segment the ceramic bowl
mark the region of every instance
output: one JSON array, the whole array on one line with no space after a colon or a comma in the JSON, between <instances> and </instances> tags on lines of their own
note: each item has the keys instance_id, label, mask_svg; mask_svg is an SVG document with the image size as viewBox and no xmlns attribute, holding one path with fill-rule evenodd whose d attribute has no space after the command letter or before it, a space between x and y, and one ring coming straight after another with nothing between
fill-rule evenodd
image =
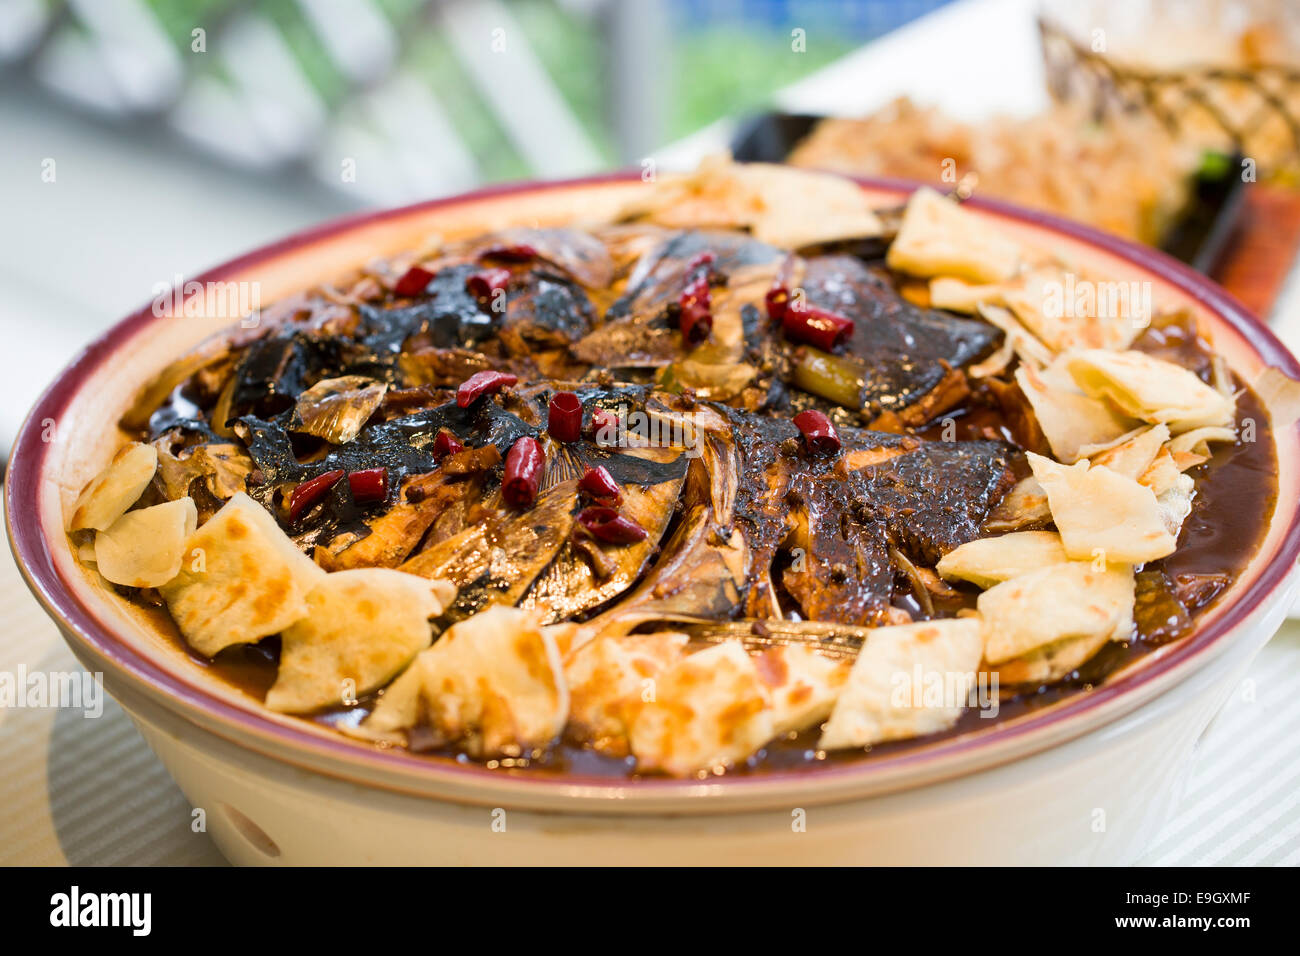
<instances>
[{"instance_id":1,"label":"ceramic bowl","mask_svg":"<svg viewBox=\"0 0 1300 956\"><path fill-rule=\"evenodd\" d=\"M188 347L239 318L220 307L183 319L147 307L120 322L77 357L38 401L15 443L5 488L10 540L27 581L81 661L125 708L193 805L205 809L209 831L228 858L237 863L570 863L593 864L1119 863L1132 859L1168 814L1196 742L1294 599L1300 538L1300 434L1294 426L1278 431L1279 504L1264 541L1241 577L1187 638L1148 654L1095 688L1038 711L970 733L812 772L717 777L703 781L518 774L376 747L276 713L198 667L146 614L107 590L76 561L63 530L63 511L122 440L115 423L141 385ZM450 238L512 224L542 225L601 218L643 186L631 176L512 186L344 220L291 237L193 278L198 283L256 282L263 306L437 234ZM1044 215L978 199L968 205L1026 242L1056 251L1110 278L1151 281L1156 300L1193 309L1236 371L1250 382L1268 365L1300 380L1300 366L1270 332L1221 289L1162 254ZM881 207L899 205L912 185L873 179L861 185Z\"/></svg>"}]
</instances>

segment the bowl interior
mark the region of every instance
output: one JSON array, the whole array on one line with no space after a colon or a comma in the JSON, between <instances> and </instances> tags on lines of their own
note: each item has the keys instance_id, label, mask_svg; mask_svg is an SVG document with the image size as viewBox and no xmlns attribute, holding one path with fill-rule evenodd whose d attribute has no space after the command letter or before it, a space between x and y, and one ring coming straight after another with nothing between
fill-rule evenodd
<instances>
[{"instance_id":1,"label":"bowl interior","mask_svg":"<svg viewBox=\"0 0 1300 956\"><path fill-rule=\"evenodd\" d=\"M224 308L178 318L146 307L118 324L77 359L38 402L16 442L7 484L7 512L16 553L31 586L80 651L136 688L203 726L284 759L393 787L444 792L477 778L476 793L490 791L505 775L457 763L382 751L307 721L270 713L250 697L197 666L153 615L118 597L75 560L63 531L63 516L85 482L102 468L123 439L116 422L141 385L182 352L241 318ZM1211 657L1220 643L1279 588L1300 552L1296 510L1300 487L1300 433L1293 425L1275 430L1279 471L1278 508L1259 550L1232 589L1204 616L1193 636L1146 655L1096 689L1011 722L873 760L781 779L779 775L694 782L651 780L628 783L600 779L511 777L508 787L633 797L639 792L775 793L782 787L826 779L828 792L895 787L975 768L1064 740L1141 705ZM579 182L511 187L349 219L292 237L193 278L200 283L256 282L262 307L336 277L368 261L419 245L435 234L450 238L514 224L542 225L602 220L643 186L635 177L621 176ZM973 207L1027 245L1053 250L1078 268L1114 279L1150 282L1155 304L1193 310L1236 372L1249 382L1270 365L1300 380L1300 367L1284 346L1221 289L1160 253L1048 217L988 201L972 201ZM913 185L875 179L862 185L879 207L898 205Z\"/></svg>"}]
</instances>

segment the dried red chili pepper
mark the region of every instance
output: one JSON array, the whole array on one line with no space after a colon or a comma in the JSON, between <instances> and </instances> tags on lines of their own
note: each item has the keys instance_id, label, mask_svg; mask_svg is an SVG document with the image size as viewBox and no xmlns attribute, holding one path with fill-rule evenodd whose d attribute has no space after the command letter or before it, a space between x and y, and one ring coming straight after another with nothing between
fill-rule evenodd
<instances>
[{"instance_id":1,"label":"dried red chili pepper","mask_svg":"<svg viewBox=\"0 0 1300 956\"><path fill-rule=\"evenodd\" d=\"M394 286L394 294L403 297L413 297L423 292L434 277L433 273L419 266L412 266L398 279Z\"/></svg>"},{"instance_id":2,"label":"dried red chili pepper","mask_svg":"<svg viewBox=\"0 0 1300 956\"><path fill-rule=\"evenodd\" d=\"M459 386L457 393L457 403L459 407L466 408L482 395L495 392L502 388L515 385L518 380L516 375L492 370L485 370L473 374Z\"/></svg>"},{"instance_id":3,"label":"dried red chili pepper","mask_svg":"<svg viewBox=\"0 0 1300 956\"><path fill-rule=\"evenodd\" d=\"M702 278L692 284L682 295L679 303L681 307L679 323L679 327L685 341L693 345L701 343L710 336L713 324L709 291L706 280Z\"/></svg>"},{"instance_id":4,"label":"dried red chili pepper","mask_svg":"<svg viewBox=\"0 0 1300 956\"><path fill-rule=\"evenodd\" d=\"M785 335L793 340L810 344L827 351L832 350L851 335L855 326L853 320L839 314L792 301L787 305L782 318L782 325Z\"/></svg>"},{"instance_id":5,"label":"dried red chili pepper","mask_svg":"<svg viewBox=\"0 0 1300 956\"><path fill-rule=\"evenodd\" d=\"M597 539L603 542L617 544L625 544L643 540L648 536L646 530L633 520L619 513L613 508L602 506L585 508L577 517L578 523Z\"/></svg>"},{"instance_id":6,"label":"dried red chili pepper","mask_svg":"<svg viewBox=\"0 0 1300 956\"><path fill-rule=\"evenodd\" d=\"M711 335L714 328L714 313L710 312L710 304L708 304L708 290L706 289L703 298L692 297L688 298L688 294L682 292L681 303L681 336L691 345L698 345Z\"/></svg>"},{"instance_id":7,"label":"dried red chili pepper","mask_svg":"<svg viewBox=\"0 0 1300 956\"><path fill-rule=\"evenodd\" d=\"M445 457L459 453L464 450L464 445L453 435L449 431L441 430L435 438L432 449L435 460L440 461Z\"/></svg>"},{"instance_id":8,"label":"dried red chili pepper","mask_svg":"<svg viewBox=\"0 0 1300 956\"><path fill-rule=\"evenodd\" d=\"M363 503L383 500L387 494L387 469L383 467L355 471L348 475L349 486L354 502Z\"/></svg>"},{"instance_id":9,"label":"dried red chili pepper","mask_svg":"<svg viewBox=\"0 0 1300 956\"><path fill-rule=\"evenodd\" d=\"M510 270L503 268L496 268L473 273L466 278L465 285L468 292L480 300L490 300L495 292L506 288L511 278Z\"/></svg>"},{"instance_id":10,"label":"dried red chili pepper","mask_svg":"<svg viewBox=\"0 0 1300 956\"><path fill-rule=\"evenodd\" d=\"M505 261L520 262L526 261L536 258L540 258L540 253L530 244L502 244L491 246L479 253L479 258L491 258Z\"/></svg>"},{"instance_id":11,"label":"dried red chili pepper","mask_svg":"<svg viewBox=\"0 0 1300 956\"><path fill-rule=\"evenodd\" d=\"M686 268L687 283L677 302L677 318L679 330L688 344L698 344L710 336L713 323L708 267L716 259L712 252L706 251L698 254L689 261Z\"/></svg>"},{"instance_id":12,"label":"dried red chili pepper","mask_svg":"<svg viewBox=\"0 0 1300 956\"><path fill-rule=\"evenodd\" d=\"M548 433L557 441L567 443L578 441L581 436L583 412L583 406L577 395L571 392L558 392L551 397L548 409Z\"/></svg>"},{"instance_id":13,"label":"dried red chili pepper","mask_svg":"<svg viewBox=\"0 0 1300 956\"><path fill-rule=\"evenodd\" d=\"M773 320L780 321L784 319L791 300L790 292L785 286L775 283L765 296L765 302L768 316Z\"/></svg>"},{"instance_id":14,"label":"dried red chili pepper","mask_svg":"<svg viewBox=\"0 0 1300 956\"><path fill-rule=\"evenodd\" d=\"M346 473L342 470L332 470L307 481L303 482L296 486L291 494L289 510L289 519L291 523L296 522L301 515L324 496Z\"/></svg>"},{"instance_id":15,"label":"dried red chili pepper","mask_svg":"<svg viewBox=\"0 0 1300 956\"><path fill-rule=\"evenodd\" d=\"M535 501L545 465L545 458L538 440L525 436L516 440L506 457L502 487L502 496L510 506L517 508L531 507Z\"/></svg>"},{"instance_id":16,"label":"dried red chili pepper","mask_svg":"<svg viewBox=\"0 0 1300 956\"><path fill-rule=\"evenodd\" d=\"M596 466L587 468L578 485L579 489L594 498L610 501L616 505L621 499L622 495L621 490L609 471L605 466Z\"/></svg>"},{"instance_id":17,"label":"dried red chili pepper","mask_svg":"<svg viewBox=\"0 0 1300 956\"><path fill-rule=\"evenodd\" d=\"M814 453L837 452L841 445L837 432L829 419L823 412L816 410L807 410L795 416L793 422L800 431L809 450Z\"/></svg>"}]
</instances>

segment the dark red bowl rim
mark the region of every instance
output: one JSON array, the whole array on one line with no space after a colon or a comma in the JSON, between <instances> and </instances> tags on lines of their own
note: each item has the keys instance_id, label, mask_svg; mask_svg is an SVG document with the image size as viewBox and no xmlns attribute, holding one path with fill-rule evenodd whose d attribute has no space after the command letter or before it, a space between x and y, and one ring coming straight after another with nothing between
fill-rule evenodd
<instances>
[{"instance_id":1,"label":"dark red bowl rim","mask_svg":"<svg viewBox=\"0 0 1300 956\"><path fill-rule=\"evenodd\" d=\"M501 781L501 772L478 766L379 749L344 737L333 738L275 722L176 677L139 652L115 639L109 629L66 587L56 567L36 509L23 506L22 493L38 486L49 444L41 440L42 421L57 420L87 375L110 359L123 341L140 331L140 323L155 319L148 305L118 322L73 360L39 398L18 433L7 469L5 507L9 534L24 578L46 609L101 656L141 680L203 712L234 723L246 731L338 758L361 769L375 761L401 771L423 773L434 779L451 773L460 782ZM707 785L709 795L793 783L811 784L849 777L868 778L1004 743L1095 709L1155 679L1206 649L1242 622L1255 606L1285 581L1300 555L1300 505L1298 501L1274 558L1216 619L1141 668L1016 721L874 759L815 769L713 778ZM1266 363L1300 381L1300 363L1272 332L1225 289L1164 253L1049 214L1028 210L998 200L971 198L967 205L1076 239L1131 262L1190 295L1224 319ZM313 227L219 265L191 281L216 283L261 261L361 227L423 211L522 193L635 180L639 172L622 171L577 179L509 184L386 210L357 214ZM628 790L662 792L700 788L700 781L659 779L617 780L600 776L560 773L553 775L512 775L510 781L530 789L563 790L578 787L591 796L625 796ZM869 189L906 195L924 184L897 178L848 177Z\"/></svg>"}]
</instances>

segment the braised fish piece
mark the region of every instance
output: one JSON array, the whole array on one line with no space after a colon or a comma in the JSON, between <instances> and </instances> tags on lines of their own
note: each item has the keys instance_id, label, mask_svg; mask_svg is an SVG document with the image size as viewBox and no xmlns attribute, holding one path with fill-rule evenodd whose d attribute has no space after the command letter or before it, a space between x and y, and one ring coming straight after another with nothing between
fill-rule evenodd
<instances>
[{"instance_id":1,"label":"braised fish piece","mask_svg":"<svg viewBox=\"0 0 1300 956\"><path fill-rule=\"evenodd\" d=\"M579 340L589 332L596 320L594 308L582 289L570 280L542 270L531 270L518 278L507 292L505 314L501 329L515 331L531 349L566 347Z\"/></svg>"},{"instance_id":2,"label":"braised fish piece","mask_svg":"<svg viewBox=\"0 0 1300 956\"><path fill-rule=\"evenodd\" d=\"M587 231L565 228L540 228L514 227L471 240L463 248L465 252L477 259L518 261L532 257L558 269L582 285L594 289L604 288L613 281L615 265L609 251L601 240Z\"/></svg>"},{"instance_id":3,"label":"braised fish piece","mask_svg":"<svg viewBox=\"0 0 1300 956\"><path fill-rule=\"evenodd\" d=\"M799 459L789 453L789 445L797 442L798 431L789 420L741 414L727 409L718 409L725 417L734 437L737 456L734 511L734 521L746 538L751 558L751 573L745 608L746 616L757 618L782 618L782 610L772 575L772 568L779 550L791 535L791 478L801 470ZM748 481L739 481L739 474L747 475Z\"/></svg>"},{"instance_id":4,"label":"braised fish piece","mask_svg":"<svg viewBox=\"0 0 1300 956\"><path fill-rule=\"evenodd\" d=\"M883 275L850 256L827 256L808 259L802 287L810 304L853 319L854 329L841 349L832 354L806 346L794 361L793 384L849 408L869 410L872 418L882 413L901 415L906 424L920 425L964 398L964 387L952 380L959 370L991 353L1001 341L1001 333L990 325L915 306L902 299Z\"/></svg>"},{"instance_id":5,"label":"braised fish piece","mask_svg":"<svg viewBox=\"0 0 1300 956\"><path fill-rule=\"evenodd\" d=\"M990 512L1015 484L1015 461L1020 455L1012 446L1000 441L932 442L919 442L913 449L853 471L854 496L885 522L889 540L912 559L930 568L947 552L980 536L981 526Z\"/></svg>"},{"instance_id":6,"label":"braised fish piece","mask_svg":"<svg viewBox=\"0 0 1300 956\"><path fill-rule=\"evenodd\" d=\"M885 523L858 499L852 498L844 480L833 476L803 473L796 478L787 494L795 529L790 540L792 560L783 573L782 582L805 616L818 621L865 625L891 623L901 615L891 604L894 588L894 572L890 557Z\"/></svg>"},{"instance_id":7,"label":"braised fish piece","mask_svg":"<svg viewBox=\"0 0 1300 956\"><path fill-rule=\"evenodd\" d=\"M604 368L663 367L689 351L671 315L701 256L712 255L708 268L725 286L733 272L747 278L749 268L768 266L774 272L788 253L737 233L688 232L671 233L643 256L630 274L623 294L609 306L603 325L574 346L574 355L582 361ZM762 289L757 296L761 303Z\"/></svg>"},{"instance_id":8,"label":"braised fish piece","mask_svg":"<svg viewBox=\"0 0 1300 956\"><path fill-rule=\"evenodd\" d=\"M491 501L477 523L401 565L399 569L425 578L450 580L459 589L456 600L444 615L449 624L473 615L489 604L515 605L553 559L572 532L578 497L576 482L566 480L540 495L534 507L524 512L512 512Z\"/></svg>"},{"instance_id":9,"label":"braised fish piece","mask_svg":"<svg viewBox=\"0 0 1300 956\"><path fill-rule=\"evenodd\" d=\"M735 510L737 526L745 533L756 569L768 568L780 548L795 559L782 575L783 584L810 618L862 625L896 617L891 606L893 573L888 551L892 545L929 568L950 549L978 537L983 520L1014 483L1015 449L1000 442L923 442L916 438L842 428L843 455L832 463L799 453L798 431L791 421L724 410L737 436L740 470L748 479L740 484ZM748 612L761 617L772 585L761 570L754 571Z\"/></svg>"},{"instance_id":10,"label":"braised fish piece","mask_svg":"<svg viewBox=\"0 0 1300 956\"><path fill-rule=\"evenodd\" d=\"M633 585L641 576L673 519L689 462L681 448L666 448L664 456L634 449L616 455L585 444L573 450L575 470L584 473L591 468L604 467L621 489L620 511L647 533L643 540L610 546L570 528L569 536L547 569L539 576L520 605L537 610L547 622L571 619L603 606Z\"/></svg>"}]
</instances>

